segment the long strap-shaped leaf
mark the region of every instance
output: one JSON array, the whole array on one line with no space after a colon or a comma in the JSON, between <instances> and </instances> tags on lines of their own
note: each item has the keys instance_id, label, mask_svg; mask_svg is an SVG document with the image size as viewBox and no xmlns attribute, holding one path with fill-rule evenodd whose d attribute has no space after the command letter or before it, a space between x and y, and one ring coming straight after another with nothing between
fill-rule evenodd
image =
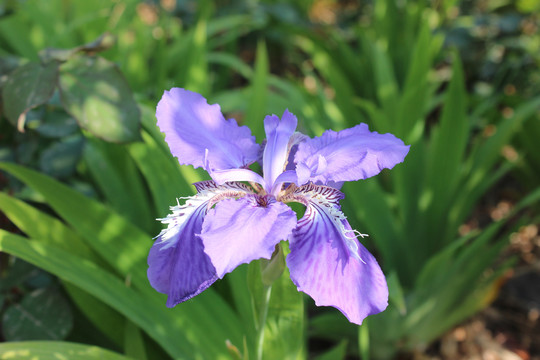
<instances>
[{"instance_id":1,"label":"long strap-shaped leaf","mask_svg":"<svg viewBox=\"0 0 540 360\"><path fill-rule=\"evenodd\" d=\"M25 342L14 342L0 343L0 359L16 359L20 360L43 359L59 359L82 360L129 360L133 358L123 356L117 353L94 346L65 342L43 341L29 341Z\"/></svg>"},{"instance_id":2,"label":"long strap-shaped leaf","mask_svg":"<svg viewBox=\"0 0 540 360\"><path fill-rule=\"evenodd\" d=\"M116 270L131 281L136 288L155 300L155 306L164 307L165 300L149 286L146 276L146 256L151 245L151 237L132 224L125 220L122 216L111 211L101 204L83 195L47 176L14 164L0 163L0 168L12 174L42 194L53 209L98 253ZM243 335L239 319L219 295L209 289L194 300L183 304L170 311L170 317L176 317L182 324L184 333L191 333L190 340L200 345L202 353L213 354L226 352L225 342L229 340L234 344L241 344ZM173 336L178 340L183 335L178 328L177 332L167 336Z\"/></svg>"},{"instance_id":3,"label":"long strap-shaped leaf","mask_svg":"<svg viewBox=\"0 0 540 360\"><path fill-rule=\"evenodd\" d=\"M170 315L160 307L151 299L126 286L122 281L112 274L101 269L91 262L78 257L52 246L30 241L20 236L0 230L0 250L16 256L57 276L62 279L78 286L114 308L142 328L173 357L185 357L195 351L186 340L179 335L181 320L171 319Z\"/></svg>"}]
</instances>

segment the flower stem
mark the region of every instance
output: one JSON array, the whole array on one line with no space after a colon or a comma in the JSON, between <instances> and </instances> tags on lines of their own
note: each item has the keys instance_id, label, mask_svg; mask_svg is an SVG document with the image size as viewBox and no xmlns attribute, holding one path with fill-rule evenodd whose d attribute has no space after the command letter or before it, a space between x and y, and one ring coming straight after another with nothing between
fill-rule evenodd
<instances>
[{"instance_id":1,"label":"flower stem","mask_svg":"<svg viewBox=\"0 0 540 360\"><path fill-rule=\"evenodd\" d=\"M257 360L262 360L263 353L264 339L265 325L267 316L272 286L271 285L267 286L264 286L264 289L262 293L261 306L259 314L257 333Z\"/></svg>"}]
</instances>

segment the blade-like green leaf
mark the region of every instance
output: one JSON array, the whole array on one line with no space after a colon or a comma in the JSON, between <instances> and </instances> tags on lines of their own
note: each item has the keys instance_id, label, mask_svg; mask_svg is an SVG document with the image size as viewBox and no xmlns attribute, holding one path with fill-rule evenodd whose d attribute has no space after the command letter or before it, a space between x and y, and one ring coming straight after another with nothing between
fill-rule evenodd
<instances>
[{"instance_id":1,"label":"blade-like green leaf","mask_svg":"<svg viewBox=\"0 0 540 360\"><path fill-rule=\"evenodd\" d=\"M84 151L84 158L93 178L94 178L105 197L115 210L145 231L150 231L155 230L154 212L152 212L150 201L147 196L146 189L134 163L125 148L121 147L120 145L107 143L94 138L88 138Z\"/></svg>"},{"instance_id":2,"label":"blade-like green leaf","mask_svg":"<svg viewBox=\"0 0 540 360\"><path fill-rule=\"evenodd\" d=\"M213 5L210 1L201 1L199 8L199 18L191 35L186 54L186 63L183 70L185 77L183 86L188 89L202 94L207 95L209 89L208 68L206 56L207 48L207 30L208 22L211 16Z\"/></svg>"},{"instance_id":3,"label":"blade-like green leaf","mask_svg":"<svg viewBox=\"0 0 540 360\"><path fill-rule=\"evenodd\" d=\"M260 40L257 45L255 68L252 80L251 81L251 98L246 113L246 117L244 122L252 131L252 132L260 143L264 137L264 133L262 123L266 114L268 90L267 91L269 69L268 56L265 41Z\"/></svg>"},{"instance_id":4,"label":"blade-like green leaf","mask_svg":"<svg viewBox=\"0 0 540 360\"><path fill-rule=\"evenodd\" d=\"M0 163L0 168L9 172L44 195L49 205L85 239L89 245L120 273L146 295L152 297L162 308L165 303L163 296L150 287L146 275L146 257L151 244L151 236L143 232L136 226L128 222L122 217L96 202L48 177L28 169L12 164ZM189 323L189 331L198 334L192 339L204 343L202 351L219 352L225 349L225 341L229 340L234 344L241 344L243 335L239 319L225 302L212 289L208 289L194 301L187 302L175 308L174 315L185 323Z\"/></svg>"},{"instance_id":5,"label":"blade-like green leaf","mask_svg":"<svg viewBox=\"0 0 540 360\"><path fill-rule=\"evenodd\" d=\"M5 360L9 359L28 360L42 360L59 359L82 360L132 360L132 359L99 347L65 342L43 341L29 341L27 342L8 342L0 343L0 359Z\"/></svg>"},{"instance_id":6,"label":"blade-like green leaf","mask_svg":"<svg viewBox=\"0 0 540 360\"><path fill-rule=\"evenodd\" d=\"M134 359L141 360L147 360L146 352L144 344L144 339L138 327L130 321L128 319L125 324L125 339L124 344L126 354Z\"/></svg>"},{"instance_id":7,"label":"blade-like green leaf","mask_svg":"<svg viewBox=\"0 0 540 360\"><path fill-rule=\"evenodd\" d=\"M144 143L135 143L130 145L128 149L130 154L142 173L149 187L158 217L165 217L169 212L169 207L175 204L177 198L190 195L194 192L192 186L187 183L175 159L165 153L161 149L153 138L145 132L142 132ZM156 220L156 225L160 225Z\"/></svg>"},{"instance_id":8,"label":"blade-like green leaf","mask_svg":"<svg viewBox=\"0 0 540 360\"><path fill-rule=\"evenodd\" d=\"M59 220L49 215L22 201L8 195L0 192L0 210L22 231L32 238L40 239L48 244L53 245L71 253L94 262L98 260L95 254L77 234Z\"/></svg>"},{"instance_id":9,"label":"blade-like green leaf","mask_svg":"<svg viewBox=\"0 0 540 360\"><path fill-rule=\"evenodd\" d=\"M292 282L288 269L285 267L283 274L272 284L265 327L263 353L265 359L302 359L306 357L306 339L304 317L304 306L303 295ZM280 245L285 248L283 252L288 253L287 243L281 243Z\"/></svg>"},{"instance_id":10,"label":"blade-like green leaf","mask_svg":"<svg viewBox=\"0 0 540 360\"><path fill-rule=\"evenodd\" d=\"M94 296L81 289L81 288L63 280L63 286L75 304L81 311L92 323L98 329L117 345L120 349L124 342L123 333L126 320L124 316Z\"/></svg>"},{"instance_id":11,"label":"blade-like green leaf","mask_svg":"<svg viewBox=\"0 0 540 360\"><path fill-rule=\"evenodd\" d=\"M128 287L115 276L101 269L90 262L72 255L54 247L29 241L21 237L1 230L0 235L0 250L9 253L52 273L64 280L79 286L126 316L146 331L156 341L162 345L170 355L180 357L185 356L195 350L186 339L182 337L181 327L185 325L180 318L173 318L152 299L142 297L141 295ZM174 337L168 336L175 333Z\"/></svg>"}]
</instances>

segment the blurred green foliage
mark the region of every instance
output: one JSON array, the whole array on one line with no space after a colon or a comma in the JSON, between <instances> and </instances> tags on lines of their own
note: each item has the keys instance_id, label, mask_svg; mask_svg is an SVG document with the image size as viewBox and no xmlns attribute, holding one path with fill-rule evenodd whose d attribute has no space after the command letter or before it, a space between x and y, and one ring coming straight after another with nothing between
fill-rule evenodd
<instances>
[{"instance_id":1,"label":"blurred green foliage","mask_svg":"<svg viewBox=\"0 0 540 360\"><path fill-rule=\"evenodd\" d=\"M496 296L501 275L513 264L512 259L498 260L510 232L531 220L524 208L538 207L540 170L536 140L540 134L538 0L489 2L373 0L361 3L311 0L295 1L119 1L11 0L0 3L0 84L2 96L0 126L0 209L3 213L0 237L0 305L2 340L0 354L46 357L53 352L80 359L242 358L289 359L305 358L336 359L360 355L364 358L390 359L400 352L421 351L445 332L489 304ZM194 193L190 184L203 178L199 171L177 165L155 124L154 107L162 92L174 85L202 93L232 117L249 126L261 141L263 115L290 110L299 117L301 131L314 136L329 128L339 130L366 121L372 130L394 133L412 147L405 163L375 178L345 186L344 208L353 227L371 235L366 244L375 252L387 276L390 292L390 307L358 328L334 310L317 308L305 300L284 273L269 290L257 282L261 270L259 262L241 267L195 299L166 310L164 296L153 291L146 278L146 255L161 225L153 219L165 216L177 197ZM492 196L500 179L517 178L519 195L510 214L472 230L468 224L481 199ZM268 302L268 312L260 316L260 301ZM333 346L316 347L316 340L325 339ZM23 310L39 322L20 318ZM8 342L22 340L55 340L50 342Z\"/></svg>"}]
</instances>

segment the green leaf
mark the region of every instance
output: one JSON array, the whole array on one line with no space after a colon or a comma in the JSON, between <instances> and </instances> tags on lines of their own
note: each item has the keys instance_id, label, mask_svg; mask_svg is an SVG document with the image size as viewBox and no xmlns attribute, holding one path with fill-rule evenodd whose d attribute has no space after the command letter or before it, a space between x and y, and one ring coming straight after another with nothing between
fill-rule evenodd
<instances>
[{"instance_id":1,"label":"green leaf","mask_svg":"<svg viewBox=\"0 0 540 360\"><path fill-rule=\"evenodd\" d=\"M343 340L336 346L322 354L315 357L314 360L337 360L341 359L342 360L346 358L346 353L348 341L347 340ZM364 360L368 360L363 358L362 358Z\"/></svg>"},{"instance_id":2,"label":"green leaf","mask_svg":"<svg viewBox=\"0 0 540 360\"><path fill-rule=\"evenodd\" d=\"M257 43L257 48L254 73L251 82L251 98L246 112L244 124L247 124L260 143L264 137L263 125L263 120L266 114L267 100L267 86L269 69L268 56L265 42L261 40Z\"/></svg>"},{"instance_id":3,"label":"green leaf","mask_svg":"<svg viewBox=\"0 0 540 360\"><path fill-rule=\"evenodd\" d=\"M59 340L65 338L73 326L73 318L69 304L63 296L59 293L57 289L49 288L39 289L25 296L20 303L12 304L5 312L2 318L3 335L7 341L40 340Z\"/></svg>"},{"instance_id":4,"label":"green leaf","mask_svg":"<svg viewBox=\"0 0 540 360\"><path fill-rule=\"evenodd\" d=\"M22 285L28 281L34 276L36 275L36 268L30 264L20 259L12 258L8 269L3 273L0 272L0 289L3 292L9 292L12 287L17 287Z\"/></svg>"},{"instance_id":5,"label":"green leaf","mask_svg":"<svg viewBox=\"0 0 540 360\"><path fill-rule=\"evenodd\" d=\"M58 63L53 61L48 63L42 64L32 62L22 66L9 75L8 79L2 90L3 105L6 116L11 123L17 126L19 131L23 131L26 115L29 110L45 103L51 98L55 89L58 75Z\"/></svg>"},{"instance_id":6,"label":"green leaf","mask_svg":"<svg viewBox=\"0 0 540 360\"><path fill-rule=\"evenodd\" d=\"M129 288L115 276L103 270L90 262L53 247L28 241L22 237L0 230L0 250L11 254L42 268L47 271L52 273L64 280L79 286L120 312L143 328L155 340L162 345L171 356L183 357L195 350L180 336L179 331L181 320L172 318L169 314L152 299L144 298L140 294ZM169 334L177 334L173 338Z\"/></svg>"},{"instance_id":7,"label":"green leaf","mask_svg":"<svg viewBox=\"0 0 540 360\"><path fill-rule=\"evenodd\" d=\"M128 149L131 156L137 165L144 177L150 189L156 213L160 217L165 217L169 212L169 207L175 204L177 198L193 194L193 188L186 181L175 159L170 154L166 154L159 146L157 142L147 133L142 133L144 143L134 143L130 145Z\"/></svg>"},{"instance_id":8,"label":"green leaf","mask_svg":"<svg viewBox=\"0 0 540 360\"><path fill-rule=\"evenodd\" d=\"M397 82L389 55L380 43L375 43L372 47L372 54L375 73L377 94L377 98L386 116L385 123L381 124L377 124L377 129L381 132L386 132L391 131L393 126L395 126L399 101L398 92L399 91Z\"/></svg>"},{"instance_id":9,"label":"green leaf","mask_svg":"<svg viewBox=\"0 0 540 360\"><path fill-rule=\"evenodd\" d=\"M185 88L205 95L209 89L208 68L206 56L207 48L207 25L211 15L213 4L209 1L202 1L199 7L200 11L198 20L189 40L189 44L187 50L187 59L184 71L185 77Z\"/></svg>"},{"instance_id":10,"label":"green leaf","mask_svg":"<svg viewBox=\"0 0 540 360\"><path fill-rule=\"evenodd\" d=\"M68 282L63 281L63 285L72 300L80 310L90 321L98 329L120 348L124 344L123 332L126 321L125 317L115 310L97 298L78 287Z\"/></svg>"},{"instance_id":11,"label":"green leaf","mask_svg":"<svg viewBox=\"0 0 540 360\"><path fill-rule=\"evenodd\" d=\"M50 111L46 111L43 116L42 121L39 125L35 130L41 135L45 137L55 138L59 138L64 137L73 133L79 129L79 127L75 119L68 114L64 111L56 110L52 110Z\"/></svg>"},{"instance_id":12,"label":"green leaf","mask_svg":"<svg viewBox=\"0 0 540 360\"><path fill-rule=\"evenodd\" d=\"M22 201L8 195L0 192L0 210L22 231L32 238L40 239L40 240L69 252L74 255L82 257L95 262L98 260L96 256L81 238L71 229L59 220L49 215Z\"/></svg>"},{"instance_id":13,"label":"green leaf","mask_svg":"<svg viewBox=\"0 0 540 360\"><path fill-rule=\"evenodd\" d=\"M77 165L81 157L84 144L84 137L77 135L62 140L62 141L54 143L48 147L41 153L40 160L40 169L45 173L52 176L60 178L68 177L74 174Z\"/></svg>"},{"instance_id":14,"label":"green leaf","mask_svg":"<svg viewBox=\"0 0 540 360\"><path fill-rule=\"evenodd\" d=\"M272 285L265 325L263 354L265 359L288 359L292 360L305 358L306 346L306 338L304 318L304 305L303 294L297 290L290 277L289 270L285 268L283 273ZM280 245L285 248L283 252L288 253L287 244L282 242Z\"/></svg>"},{"instance_id":15,"label":"green leaf","mask_svg":"<svg viewBox=\"0 0 540 360\"><path fill-rule=\"evenodd\" d=\"M124 343L125 351L126 355L138 360L146 360L147 358L144 343L144 339L139 328L135 324L128 320L127 320L125 324L125 339Z\"/></svg>"},{"instance_id":16,"label":"green leaf","mask_svg":"<svg viewBox=\"0 0 540 360\"><path fill-rule=\"evenodd\" d=\"M132 359L116 353L94 346L85 345L66 342L42 341L29 341L27 342L14 342L0 343L0 359L5 360L11 359L24 360L42 360L59 359L82 360L128 360Z\"/></svg>"},{"instance_id":17,"label":"green leaf","mask_svg":"<svg viewBox=\"0 0 540 360\"><path fill-rule=\"evenodd\" d=\"M78 122L80 126L100 138L114 142L127 142L139 140L140 112L132 93L124 77L116 65L100 57L81 56L67 62L60 67L60 74L59 83L61 94L61 100L65 108Z\"/></svg>"},{"instance_id":18,"label":"green leaf","mask_svg":"<svg viewBox=\"0 0 540 360\"><path fill-rule=\"evenodd\" d=\"M145 231L154 231L156 228L155 214L152 210L150 200L147 195L147 190L139 172L134 162L131 158L126 148L118 144L107 143L96 138L88 137L86 145L84 149L84 158L90 172L105 197L107 202L118 212Z\"/></svg>"},{"instance_id":19,"label":"green leaf","mask_svg":"<svg viewBox=\"0 0 540 360\"><path fill-rule=\"evenodd\" d=\"M396 272L392 272L387 277L387 281L389 292L389 298L393 305L396 306L400 313L403 315L407 312L405 299L404 297L403 290L399 281L399 277L397 276Z\"/></svg>"},{"instance_id":20,"label":"green leaf","mask_svg":"<svg viewBox=\"0 0 540 360\"><path fill-rule=\"evenodd\" d=\"M165 300L163 296L150 287L146 275L146 257L151 244L151 236L145 233L122 217L95 201L46 176L13 164L0 163L0 168L9 172L43 194L51 207L85 239L89 245L105 259L118 272L136 287L153 300L156 307L164 309ZM226 351L225 340L229 340L236 345L242 343L242 329L238 318L224 301L211 288L196 297L195 301L187 302L167 312L174 315L177 321L182 323L182 330L177 329L175 338L177 342L182 338L181 334L189 333L189 340L198 343L202 353L215 354Z\"/></svg>"}]
</instances>

